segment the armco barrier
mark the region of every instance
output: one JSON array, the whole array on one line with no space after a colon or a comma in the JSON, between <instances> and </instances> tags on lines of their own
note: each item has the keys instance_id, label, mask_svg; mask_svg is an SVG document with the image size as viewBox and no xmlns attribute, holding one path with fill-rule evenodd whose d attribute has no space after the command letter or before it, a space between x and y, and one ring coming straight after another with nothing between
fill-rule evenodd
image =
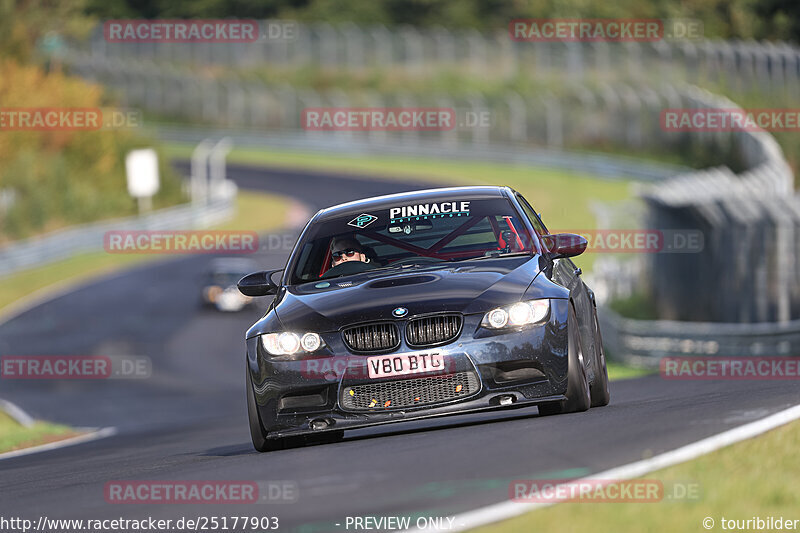
<instances>
[{"instance_id":1,"label":"armco barrier","mask_svg":"<svg viewBox=\"0 0 800 533\"><path fill-rule=\"evenodd\" d=\"M754 323L750 324L672 321L666 320L640 320L625 318L607 308L601 308L599 314L605 347L610 357L635 366L657 368L662 357L705 356L735 357L748 356L787 356L800 354L800 319L782 323Z\"/></svg>"},{"instance_id":2,"label":"armco barrier","mask_svg":"<svg viewBox=\"0 0 800 533\"><path fill-rule=\"evenodd\" d=\"M235 213L236 186L229 186L224 194L200 206L188 204L160 210L146 215L75 226L36 237L11 243L0 248L0 277L25 269L66 258L77 253L103 250L104 236L108 231L156 230L175 230L203 228L229 220Z\"/></svg>"},{"instance_id":3,"label":"armco barrier","mask_svg":"<svg viewBox=\"0 0 800 533\"><path fill-rule=\"evenodd\" d=\"M393 138L387 139L364 137L343 138L334 136L324 136L319 138L295 131L279 132L244 132L233 129L167 125L152 128L151 134L165 141L187 144L195 144L206 138L228 137L239 147L279 150L302 150L325 154L373 154L378 155L439 158L461 161L489 161L498 163L573 171L606 180L628 179L646 182L663 180L686 172L686 167L674 165L641 161L635 159L602 154L519 146L509 143L455 144L441 140L437 142L417 142Z\"/></svg>"},{"instance_id":4,"label":"armco barrier","mask_svg":"<svg viewBox=\"0 0 800 533\"><path fill-rule=\"evenodd\" d=\"M662 317L675 320L729 322L733 323L786 322L800 315L800 239L800 203L793 191L793 174L774 138L763 132L736 132L732 139L748 168L736 175L725 167L687 173L644 188L641 194L649 206L647 225L663 229L701 229L705 236L705 249L696 254L653 254L649 258L647 290ZM694 88L689 94L695 109L738 109L734 102Z\"/></svg>"},{"instance_id":5,"label":"armco barrier","mask_svg":"<svg viewBox=\"0 0 800 533\"><path fill-rule=\"evenodd\" d=\"M359 72L366 68L394 68L418 75L454 69L495 78L512 77L524 74L538 78L556 76L578 82L587 78L625 78L663 82L682 82L703 85L705 81L724 81L737 89L764 95L797 92L800 85L800 47L783 43L744 41L700 40L702 34L681 39L668 39L652 42L514 42L506 28L492 34L483 34L474 30L452 31L444 27L426 29L409 27L392 30L382 26L360 27L354 24L305 24L292 21L266 20L260 22L261 39L254 43L218 44L205 42L185 43L107 42L100 23L87 41L72 44L62 55L89 54L98 62L163 65L184 70L201 70L209 66L248 70L264 66L278 67L315 65L347 72Z\"/></svg>"}]
</instances>

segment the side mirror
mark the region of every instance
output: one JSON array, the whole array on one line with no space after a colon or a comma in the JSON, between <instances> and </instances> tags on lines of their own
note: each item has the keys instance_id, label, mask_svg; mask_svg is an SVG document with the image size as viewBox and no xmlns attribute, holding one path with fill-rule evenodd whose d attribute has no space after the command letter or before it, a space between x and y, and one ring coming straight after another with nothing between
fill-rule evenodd
<instances>
[{"instance_id":1,"label":"side mirror","mask_svg":"<svg viewBox=\"0 0 800 533\"><path fill-rule=\"evenodd\" d=\"M561 234L544 235L543 240L545 247L554 259L573 257L581 254L586 250L588 243L587 239L577 234L563 233Z\"/></svg>"},{"instance_id":2,"label":"side mirror","mask_svg":"<svg viewBox=\"0 0 800 533\"><path fill-rule=\"evenodd\" d=\"M256 297L269 295L277 293L279 287L271 279L271 275L282 270L273 270L271 271L261 271L249 274L240 279L237 285L238 290L243 294L247 296Z\"/></svg>"}]
</instances>

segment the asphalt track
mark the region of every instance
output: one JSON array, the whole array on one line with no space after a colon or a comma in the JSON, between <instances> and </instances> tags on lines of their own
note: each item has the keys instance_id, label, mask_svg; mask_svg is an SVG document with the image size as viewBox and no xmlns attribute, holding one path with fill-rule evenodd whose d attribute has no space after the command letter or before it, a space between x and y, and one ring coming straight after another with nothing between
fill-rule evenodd
<instances>
[{"instance_id":1,"label":"asphalt track","mask_svg":"<svg viewBox=\"0 0 800 533\"><path fill-rule=\"evenodd\" d=\"M612 404L578 414L539 418L536 408L458 417L349 432L343 442L262 454L253 451L249 440L244 393L244 331L259 315L258 308L237 314L219 314L198 306L198 286L208 255L164 260L101 279L32 309L0 325L0 355L74 355L147 356L153 363L149 379L76 380L0 380L0 397L16 403L36 417L86 427L117 427L116 436L67 448L0 461L0 516L29 518L171 518L207 516L278 516L281 531L345 531L346 516L423 516L444 517L508 499L509 482L516 479L572 477L589 474L661 453L777 412L798 403L798 388L792 381L666 381L656 376L611 383ZM118 480L219 480L286 481L297 488L296 502L238 505L108 504L103 496L105 483ZM228 175L243 187L289 194L315 208L357 198L420 188L420 182L407 183L350 176L229 166ZM263 250L258 259L264 268L281 268L287 252Z\"/></svg>"}]
</instances>

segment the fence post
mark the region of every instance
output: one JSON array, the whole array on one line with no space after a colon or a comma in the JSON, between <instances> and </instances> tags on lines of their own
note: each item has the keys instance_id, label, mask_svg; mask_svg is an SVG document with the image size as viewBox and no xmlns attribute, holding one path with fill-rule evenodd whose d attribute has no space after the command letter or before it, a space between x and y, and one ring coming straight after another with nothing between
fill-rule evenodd
<instances>
[{"instance_id":1,"label":"fence post","mask_svg":"<svg viewBox=\"0 0 800 533\"><path fill-rule=\"evenodd\" d=\"M563 148L563 115L561 105L557 98L548 92L542 100L545 106L546 122L546 132L547 146L553 148Z\"/></svg>"},{"instance_id":2,"label":"fence post","mask_svg":"<svg viewBox=\"0 0 800 533\"><path fill-rule=\"evenodd\" d=\"M509 136L511 141L519 143L526 143L528 139L527 124L527 110L525 102L518 93L511 91L506 94L505 101L508 108L509 116Z\"/></svg>"},{"instance_id":3,"label":"fence post","mask_svg":"<svg viewBox=\"0 0 800 533\"><path fill-rule=\"evenodd\" d=\"M376 66L387 68L391 67L394 60L393 43L393 38L392 34L386 27L381 25L376 27L371 30L371 35L374 42L374 58L377 64Z\"/></svg>"},{"instance_id":4,"label":"fence post","mask_svg":"<svg viewBox=\"0 0 800 533\"><path fill-rule=\"evenodd\" d=\"M481 94L477 93L471 93L467 99L470 105L471 111L479 121L482 113L488 110L485 100ZM478 123L472 127L472 144L478 144L487 143L489 136L489 130Z\"/></svg>"},{"instance_id":5,"label":"fence post","mask_svg":"<svg viewBox=\"0 0 800 533\"><path fill-rule=\"evenodd\" d=\"M404 28L400 31L400 35L403 42L405 69L409 72L415 74L421 70L424 56L424 51L422 46L419 32L414 28L409 26Z\"/></svg>"},{"instance_id":6,"label":"fence post","mask_svg":"<svg viewBox=\"0 0 800 533\"><path fill-rule=\"evenodd\" d=\"M198 206L207 203L208 187L208 160L209 154L213 146L213 142L209 139L206 139L197 145L192 154L191 161L191 197L193 205Z\"/></svg>"},{"instance_id":7,"label":"fence post","mask_svg":"<svg viewBox=\"0 0 800 533\"><path fill-rule=\"evenodd\" d=\"M468 31L467 38L470 70L473 75L480 75L486 73L487 49L486 42L482 35L476 30L472 29Z\"/></svg>"},{"instance_id":8,"label":"fence post","mask_svg":"<svg viewBox=\"0 0 800 533\"><path fill-rule=\"evenodd\" d=\"M584 66L583 47L582 43L576 42L565 42L567 58L567 78L573 82L576 82L584 77Z\"/></svg>"},{"instance_id":9,"label":"fence post","mask_svg":"<svg viewBox=\"0 0 800 533\"><path fill-rule=\"evenodd\" d=\"M459 141L458 125L456 124L454 128L450 130L442 130L440 133L440 141L443 148L447 150L453 150L457 148ZM436 99L436 105L441 108L446 108L456 110L456 105L452 98L447 95L438 95Z\"/></svg>"},{"instance_id":10,"label":"fence post","mask_svg":"<svg viewBox=\"0 0 800 533\"><path fill-rule=\"evenodd\" d=\"M436 47L436 60L438 63L451 64L455 63L456 57L454 39L450 31L441 26L436 26L433 31L433 36Z\"/></svg>"},{"instance_id":11,"label":"fence post","mask_svg":"<svg viewBox=\"0 0 800 533\"><path fill-rule=\"evenodd\" d=\"M364 57L363 34L359 27L351 22L347 22L343 27L342 32L345 42L346 58L346 62L349 69L361 69L364 65Z\"/></svg>"},{"instance_id":12,"label":"fence post","mask_svg":"<svg viewBox=\"0 0 800 533\"><path fill-rule=\"evenodd\" d=\"M320 63L323 68L330 68L338 65L338 40L336 31L329 23L318 23L316 26L316 33L318 37L317 45L319 52Z\"/></svg>"},{"instance_id":13,"label":"fence post","mask_svg":"<svg viewBox=\"0 0 800 533\"><path fill-rule=\"evenodd\" d=\"M210 174L209 189L209 199L212 201L222 196L226 183L226 157L233 147L232 141L229 137L225 137L216 143L211 149L208 157Z\"/></svg>"}]
</instances>

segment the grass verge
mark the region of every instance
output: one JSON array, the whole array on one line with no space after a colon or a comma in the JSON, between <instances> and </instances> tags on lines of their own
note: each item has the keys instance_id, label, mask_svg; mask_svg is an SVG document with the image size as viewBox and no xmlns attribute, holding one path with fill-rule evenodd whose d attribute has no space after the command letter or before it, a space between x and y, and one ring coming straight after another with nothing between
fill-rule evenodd
<instances>
[{"instance_id":1,"label":"grass verge","mask_svg":"<svg viewBox=\"0 0 800 533\"><path fill-rule=\"evenodd\" d=\"M636 378L655 373L656 371L647 369L629 366L617 362L607 361L607 365L609 380L614 381Z\"/></svg>"},{"instance_id":2,"label":"grass verge","mask_svg":"<svg viewBox=\"0 0 800 533\"><path fill-rule=\"evenodd\" d=\"M709 517L715 522L710 530L723 531L721 520L745 520L754 518L781 517L788 519L800 519L800 496L797 491L797 473L800 469L800 456L796 452L796 444L800 439L800 422L794 422L755 438L735 444L694 460L649 474L646 479L660 480L664 486L664 500L653 503L564 503L531 512L519 517L474 530L483 533L508 533L520 531L599 532L629 533L672 531L705 531L703 520ZM678 488L694 485L697 490L697 498L677 498Z\"/></svg>"},{"instance_id":3,"label":"grass verge","mask_svg":"<svg viewBox=\"0 0 800 533\"><path fill-rule=\"evenodd\" d=\"M0 409L0 453L11 451L58 441L77 436L81 433L66 426L38 421L29 427L23 426Z\"/></svg>"},{"instance_id":4,"label":"grass verge","mask_svg":"<svg viewBox=\"0 0 800 533\"><path fill-rule=\"evenodd\" d=\"M545 223L553 228L593 229L596 223L588 205L593 201L617 201L630 198L629 180L604 180L588 175L561 170L485 162L427 158L406 158L374 155L362 156L310 153L286 150L235 148L228 156L228 162L244 164L263 165L280 168L324 171L402 179L416 179L441 182L445 185L508 185L519 191L544 215ZM189 158L193 146L177 144L165 144L164 155L175 158Z\"/></svg>"},{"instance_id":5,"label":"grass verge","mask_svg":"<svg viewBox=\"0 0 800 533\"><path fill-rule=\"evenodd\" d=\"M103 252L91 252L77 255L66 259L16 273L0 279L0 319L3 309L35 291L54 286L77 283L127 267L147 261L151 261L163 257L156 254L110 254ZM281 197L256 192L240 191L237 201L237 213L234 219L214 228L221 230L241 230L264 231L280 227L286 218L286 201Z\"/></svg>"}]
</instances>

